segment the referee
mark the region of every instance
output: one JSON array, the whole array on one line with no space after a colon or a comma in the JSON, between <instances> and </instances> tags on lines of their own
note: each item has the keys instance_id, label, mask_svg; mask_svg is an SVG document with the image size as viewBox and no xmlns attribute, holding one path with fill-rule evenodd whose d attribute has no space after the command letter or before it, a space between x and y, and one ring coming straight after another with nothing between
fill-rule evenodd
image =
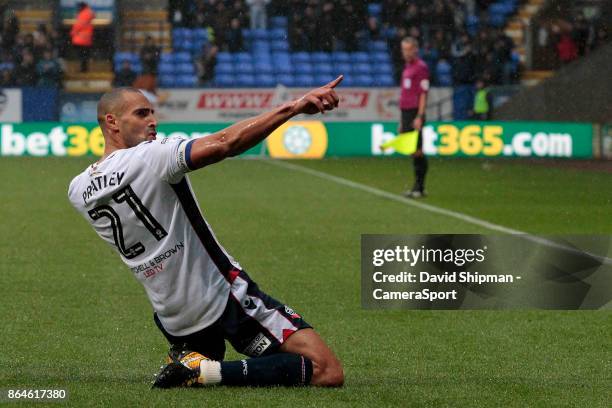
<instances>
[{"instance_id":1,"label":"referee","mask_svg":"<svg viewBox=\"0 0 612 408\"><path fill-rule=\"evenodd\" d=\"M413 155L413 164L415 176L415 181L412 189L405 192L404 196L411 198L422 198L425 194L425 178L428 168L428 163L422 147L422 128L424 124L427 101L427 93L429 89L429 71L425 62L418 57L419 49L418 41L411 37L405 37L401 43L401 50L405 65L401 78L401 88L400 101L401 119L398 132L402 133L414 130L419 130L417 149Z\"/></svg>"}]
</instances>

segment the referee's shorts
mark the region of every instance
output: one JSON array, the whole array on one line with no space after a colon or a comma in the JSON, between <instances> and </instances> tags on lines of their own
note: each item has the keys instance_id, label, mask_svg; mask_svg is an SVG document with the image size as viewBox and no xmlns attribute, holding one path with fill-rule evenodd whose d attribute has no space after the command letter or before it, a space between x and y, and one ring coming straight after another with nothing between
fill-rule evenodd
<instances>
[{"instance_id":1,"label":"referee's shorts","mask_svg":"<svg viewBox=\"0 0 612 408\"><path fill-rule=\"evenodd\" d=\"M417 117L418 112L418 108L413 109L401 109L401 127L403 132L408 132L414 130L413 123L414 119ZM422 149L422 130L420 130L418 136L417 147L418 151ZM425 120L423 117L423 124Z\"/></svg>"}]
</instances>

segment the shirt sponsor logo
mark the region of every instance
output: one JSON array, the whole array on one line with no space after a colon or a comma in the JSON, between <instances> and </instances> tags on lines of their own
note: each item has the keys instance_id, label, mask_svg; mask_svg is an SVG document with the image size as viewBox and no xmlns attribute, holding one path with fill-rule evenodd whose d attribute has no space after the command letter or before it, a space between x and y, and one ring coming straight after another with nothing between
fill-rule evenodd
<instances>
[{"instance_id":1,"label":"shirt sponsor logo","mask_svg":"<svg viewBox=\"0 0 612 408\"><path fill-rule=\"evenodd\" d=\"M244 354L251 356L259 356L272 344L270 340L264 335L260 332L244 351Z\"/></svg>"}]
</instances>

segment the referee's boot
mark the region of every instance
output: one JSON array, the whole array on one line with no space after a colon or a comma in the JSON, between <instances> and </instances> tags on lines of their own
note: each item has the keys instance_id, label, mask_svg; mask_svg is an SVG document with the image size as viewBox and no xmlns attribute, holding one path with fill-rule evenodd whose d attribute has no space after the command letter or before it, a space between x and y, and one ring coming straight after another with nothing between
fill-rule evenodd
<instances>
[{"instance_id":1,"label":"referee's boot","mask_svg":"<svg viewBox=\"0 0 612 408\"><path fill-rule=\"evenodd\" d=\"M172 345L166 358L166 365L161 367L160 371L155 377L152 388L161 388L188 387L199 385L198 381L200 374L200 362L207 358L199 353L188 350L185 343L184 344Z\"/></svg>"},{"instance_id":2,"label":"referee's boot","mask_svg":"<svg viewBox=\"0 0 612 408\"><path fill-rule=\"evenodd\" d=\"M410 190L408 190L403 193L403 196L409 198L417 199L422 198L426 196L424 189L419 187L420 186L416 185Z\"/></svg>"}]
</instances>

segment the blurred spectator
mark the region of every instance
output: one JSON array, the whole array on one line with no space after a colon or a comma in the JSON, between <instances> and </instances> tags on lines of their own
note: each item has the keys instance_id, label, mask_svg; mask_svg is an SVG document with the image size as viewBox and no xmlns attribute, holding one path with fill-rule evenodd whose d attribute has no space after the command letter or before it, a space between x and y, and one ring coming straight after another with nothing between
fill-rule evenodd
<instances>
[{"instance_id":1,"label":"blurred spectator","mask_svg":"<svg viewBox=\"0 0 612 408\"><path fill-rule=\"evenodd\" d=\"M76 20L70 32L71 42L77 53L80 60L80 71L84 72L88 71L88 67L91 51L93 44L93 38L94 28L92 22L95 16L93 11L86 2L78 2Z\"/></svg>"},{"instance_id":2,"label":"blurred spectator","mask_svg":"<svg viewBox=\"0 0 612 408\"><path fill-rule=\"evenodd\" d=\"M470 113L471 118L475 120L486 121L492 119L493 109L493 99L489 89L483 79L478 79L476 83L476 90L474 98L474 104L472 109Z\"/></svg>"},{"instance_id":3,"label":"blurred spectator","mask_svg":"<svg viewBox=\"0 0 612 408\"><path fill-rule=\"evenodd\" d=\"M142 62L143 73L148 73L157 74L157 72L160 54L160 48L156 45L154 40L151 35L147 35L144 42L143 46L141 49L140 54L141 64Z\"/></svg>"},{"instance_id":4,"label":"blurred spectator","mask_svg":"<svg viewBox=\"0 0 612 408\"><path fill-rule=\"evenodd\" d=\"M113 87L127 87L132 86L135 81L137 76L136 72L132 68L130 60L124 60L121 65L120 70L116 72L113 82ZM149 70L147 73L151 73Z\"/></svg>"},{"instance_id":5,"label":"blurred spectator","mask_svg":"<svg viewBox=\"0 0 612 408\"><path fill-rule=\"evenodd\" d=\"M342 27L336 35L340 39L345 51L351 52L358 50L358 39L355 34L364 27L365 12L359 8L359 4L363 5L366 3L356 3L349 1L340 1L340 6L335 8L335 17L336 23L333 27Z\"/></svg>"},{"instance_id":6,"label":"blurred spectator","mask_svg":"<svg viewBox=\"0 0 612 408\"><path fill-rule=\"evenodd\" d=\"M36 65L36 72L38 76L38 80L37 85L43 87L55 87L57 88L61 86L62 78L62 70L60 64L57 59L53 57L52 49L45 49L42 58Z\"/></svg>"},{"instance_id":7,"label":"blurred spectator","mask_svg":"<svg viewBox=\"0 0 612 408\"><path fill-rule=\"evenodd\" d=\"M27 86L31 87L36 85L37 81L37 77L36 66L34 61L34 57L31 51L26 49L23 53L21 62L15 67L14 74L14 81L16 86Z\"/></svg>"},{"instance_id":8,"label":"blurred spectator","mask_svg":"<svg viewBox=\"0 0 612 408\"><path fill-rule=\"evenodd\" d=\"M451 55L453 58L452 62L453 66L453 83L456 85L463 85L472 84L474 81L474 58L473 56L471 42L468 34L464 33L451 45Z\"/></svg>"},{"instance_id":9,"label":"blurred spectator","mask_svg":"<svg viewBox=\"0 0 612 408\"><path fill-rule=\"evenodd\" d=\"M244 42L241 24L240 20L237 18L233 18L230 23L230 28L225 32L225 37L227 48L230 52L239 52L244 50Z\"/></svg>"},{"instance_id":10,"label":"blurred spectator","mask_svg":"<svg viewBox=\"0 0 612 408\"><path fill-rule=\"evenodd\" d=\"M590 43L590 50L593 50L602 45L609 40L608 30L606 25L603 24L598 27L595 28L595 33L593 37L593 39Z\"/></svg>"},{"instance_id":11,"label":"blurred spectator","mask_svg":"<svg viewBox=\"0 0 612 408\"><path fill-rule=\"evenodd\" d=\"M319 23L318 38L317 42L321 51L330 52L336 49L336 43L335 41L337 28L336 27L335 4L331 1L325 1L322 7L322 11Z\"/></svg>"},{"instance_id":12,"label":"blurred spectator","mask_svg":"<svg viewBox=\"0 0 612 408\"><path fill-rule=\"evenodd\" d=\"M578 58L578 48L572 37L570 33L562 33L559 37L559 39L556 45L557 53L559 59L564 65Z\"/></svg>"},{"instance_id":13,"label":"blurred spectator","mask_svg":"<svg viewBox=\"0 0 612 408\"><path fill-rule=\"evenodd\" d=\"M214 71L217 60L218 46L208 43L204 45L201 57L199 62L200 76L201 83L205 86L209 84L214 78Z\"/></svg>"},{"instance_id":14,"label":"blurred spectator","mask_svg":"<svg viewBox=\"0 0 612 408\"><path fill-rule=\"evenodd\" d=\"M0 23L1 47L5 50L9 50L14 47L19 30L19 22L13 10L5 3L0 5Z\"/></svg>"},{"instance_id":15,"label":"blurred spectator","mask_svg":"<svg viewBox=\"0 0 612 408\"><path fill-rule=\"evenodd\" d=\"M250 16L250 29L267 29L267 13L266 8L270 1L271 0L246 0L246 2L249 6Z\"/></svg>"},{"instance_id":16,"label":"blurred spectator","mask_svg":"<svg viewBox=\"0 0 612 408\"><path fill-rule=\"evenodd\" d=\"M577 52L580 57L584 56L587 52L588 43L590 32L590 28L588 23L582 11L580 11L576 17L573 27L573 39L577 47Z\"/></svg>"},{"instance_id":17,"label":"blurred spectator","mask_svg":"<svg viewBox=\"0 0 612 408\"><path fill-rule=\"evenodd\" d=\"M158 92L157 87L157 80L156 75L148 73L146 74L138 75L132 86L140 90L143 94L156 109L169 97L169 93Z\"/></svg>"},{"instance_id":18,"label":"blurred spectator","mask_svg":"<svg viewBox=\"0 0 612 408\"><path fill-rule=\"evenodd\" d=\"M363 31L365 39L371 41L376 41L383 40L382 30L380 26L379 21L375 16L368 17L365 30Z\"/></svg>"},{"instance_id":19,"label":"blurred spectator","mask_svg":"<svg viewBox=\"0 0 612 408\"><path fill-rule=\"evenodd\" d=\"M0 71L0 88L12 87L15 86L13 75L13 71L9 68L5 68Z\"/></svg>"}]
</instances>

